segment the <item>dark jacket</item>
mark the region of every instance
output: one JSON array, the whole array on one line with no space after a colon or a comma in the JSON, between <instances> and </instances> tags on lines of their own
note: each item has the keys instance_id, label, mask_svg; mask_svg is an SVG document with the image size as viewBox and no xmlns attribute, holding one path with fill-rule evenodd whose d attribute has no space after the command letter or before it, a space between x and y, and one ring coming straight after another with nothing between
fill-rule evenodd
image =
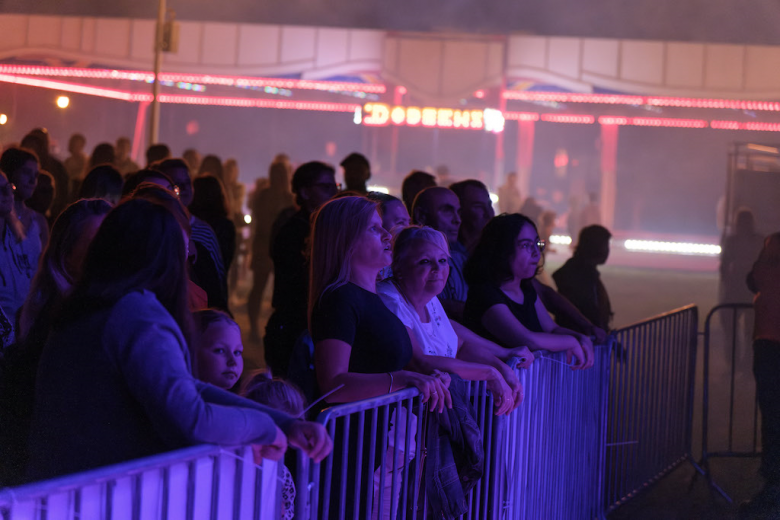
<instances>
[{"instance_id":1,"label":"dark jacket","mask_svg":"<svg viewBox=\"0 0 780 520\"><path fill-rule=\"evenodd\" d=\"M483 437L475 418L475 412L470 402L468 388L470 384L453 374L449 390L452 397L453 407L440 414L434 413L429 415L427 442L427 457L425 463L425 488L430 512L434 518L454 519L469 511L467 495L482 476L484 465Z\"/></svg>"}]
</instances>

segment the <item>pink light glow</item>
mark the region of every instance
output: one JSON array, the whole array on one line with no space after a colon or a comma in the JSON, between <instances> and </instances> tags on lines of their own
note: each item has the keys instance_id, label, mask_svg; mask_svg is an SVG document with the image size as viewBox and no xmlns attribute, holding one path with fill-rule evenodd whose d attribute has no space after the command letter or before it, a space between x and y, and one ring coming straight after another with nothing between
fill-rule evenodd
<instances>
[{"instance_id":1,"label":"pink light glow","mask_svg":"<svg viewBox=\"0 0 780 520\"><path fill-rule=\"evenodd\" d=\"M713 120L710 126L715 129L737 130L758 131L771 131L776 132L780 131L780 123L748 122L725 121Z\"/></svg>"},{"instance_id":2,"label":"pink light glow","mask_svg":"<svg viewBox=\"0 0 780 520\"><path fill-rule=\"evenodd\" d=\"M595 122L595 116L589 115L578 115L556 114L541 114L541 120L547 122L562 123L585 124L591 124Z\"/></svg>"},{"instance_id":3,"label":"pink light glow","mask_svg":"<svg viewBox=\"0 0 780 520\"><path fill-rule=\"evenodd\" d=\"M637 126L673 127L682 128L707 128L708 122L704 120L691 120L683 119L661 118L630 118L630 124Z\"/></svg>"},{"instance_id":4,"label":"pink light glow","mask_svg":"<svg viewBox=\"0 0 780 520\"><path fill-rule=\"evenodd\" d=\"M625 125L629 124L629 118L621 117L603 116L598 117L598 122L603 125Z\"/></svg>"},{"instance_id":5,"label":"pink light glow","mask_svg":"<svg viewBox=\"0 0 780 520\"><path fill-rule=\"evenodd\" d=\"M539 113L517 112L505 112L504 116L506 120L529 121L539 121Z\"/></svg>"},{"instance_id":6,"label":"pink light glow","mask_svg":"<svg viewBox=\"0 0 780 520\"><path fill-rule=\"evenodd\" d=\"M161 81L166 81L242 87L273 87L290 89L351 91L382 94L387 90L384 84L371 84L272 78L262 78L199 74L173 73L162 73L160 77ZM139 81L152 81L154 77L152 72L144 71L122 71L118 70L17 65L0 65L0 74L14 74L30 76L49 76L100 79L132 80Z\"/></svg>"},{"instance_id":7,"label":"pink light glow","mask_svg":"<svg viewBox=\"0 0 780 520\"><path fill-rule=\"evenodd\" d=\"M704 99L677 97L642 96L609 94L531 92L521 91L505 91L503 95L505 99L525 101L538 101L572 103L620 104L627 105L647 105L663 107L704 108L748 110L780 112L780 103L768 101L720 99Z\"/></svg>"},{"instance_id":8,"label":"pink light glow","mask_svg":"<svg viewBox=\"0 0 780 520\"><path fill-rule=\"evenodd\" d=\"M127 101L151 101L153 95L149 94L136 94L128 92L110 89L100 88L52 80L41 79L5 74L0 74L0 82L11 83L36 87L40 87L62 91L96 96L101 97Z\"/></svg>"}]
</instances>

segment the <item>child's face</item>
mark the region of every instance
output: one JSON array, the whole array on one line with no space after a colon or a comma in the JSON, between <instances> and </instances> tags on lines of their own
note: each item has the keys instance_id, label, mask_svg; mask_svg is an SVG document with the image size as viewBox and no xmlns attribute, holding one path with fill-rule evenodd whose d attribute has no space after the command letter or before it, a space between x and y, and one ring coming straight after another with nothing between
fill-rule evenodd
<instances>
[{"instance_id":1,"label":"child's face","mask_svg":"<svg viewBox=\"0 0 780 520\"><path fill-rule=\"evenodd\" d=\"M243 347L240 332L236 326L221 322L217 322L209 325L202 334L200 340L201 346L198 352L198 369L200 379L223 389L231 389L238 380L243 370Z\"/></svg>"}]
</instances>

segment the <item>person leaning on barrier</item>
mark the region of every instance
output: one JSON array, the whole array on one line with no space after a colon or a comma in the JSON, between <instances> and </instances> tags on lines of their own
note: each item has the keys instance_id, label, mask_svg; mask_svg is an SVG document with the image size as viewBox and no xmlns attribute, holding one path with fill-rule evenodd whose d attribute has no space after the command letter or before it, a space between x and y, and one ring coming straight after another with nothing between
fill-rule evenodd
<instances>
[{"instance_id":1,"label":"person leaning on barrier","mask_svg":"<svg viewBox=\"0 0 780 520\"><path fill-rule=\"evenodd\" d=\"M383 227L375 203L363 197L342 197L326 203L313 215L309 309L311 335L314 342L315 369L320 392L324 394L343 384L343 387L327 397L326 402L343 403L378 396L408 387L417 387L432 410L440 412L451 404L445 378L437 371L424 374L406 369L412 358L412 345L404 325L384 304L376 291L377 273L392 261L390 235Z\"/></svg>"},{"instance_id":2,"label":"person leaning on barrier","mask_svg":"<svg viewBox=\"0 0 780 520\"><path fill-rule=\"evenodd\" d=\"M291 417L196 380L193 374L191 329L186 268L189 221L184 205L164 205L141 199L122 202L107 215L87 253L82 276L63 305L42 354L37 376L28 475L32 479L44 479L135 459L200 443L210 443L228 446L247 444L274 445L280 459L289 442L319 461L331 451L331 442L322 426Z\"/></svg>"},{"instance_id":3,"label":"person leaning on barrier","mask_svg":"<svg viewBox=\"0 0 780 520\"><path fill-rule=\"evenodd\" d=\"M753 369L756 385L756 391L761 417L762 450L760 472L765 481L765 487L749 502L740 507L740 518L780 518L780 301L780 233L776 233L766 238L763 248L748 277L748 287L755 293L754 304L754 319L753 348L754 352Z\"/></svg>"},{"instance_id":4,"label":"person leaning on barrier","mask_svg":"<svg viewBox=\"0 0 780 520\"><path fill-rule=\"evenodd\" d=\"M514 356L523 359L521 366L527 368L533 361L533 356L526 347L505 349L478 336L462 325L448 318L437 297L443 287L449 272L447 240L442 233L427 227L413 226L403 230L397 235L393 245L393 277L378 284L377 291L386 305L405 325L412 341L413 350L412 365L427 373L435 369L456 374L467 380L486 380L488 389L493 393L497 415L509 413L522 403L523 390L514 372L504 363Z\"/></svg>"},{"instance_id":5,"label":"person leaning on barrier","mask_svg":"<svg viewBox=\"0 0 780 520\"><path fill-rule=\"evenodd\" d=\"M532 350L566 351L568 360L575 359L574 369L590 368L595 360L592 342L587 336L555 325L537 294L531 281L537 272L544 243L540 241L536 227L531 219L521 214L504 214L496 217L487 224L475 249L465 268L466 279L469 284L469 294L465 309L465 324L477 334L506 347L526 345Z\"/></svg>"}]
</instances>

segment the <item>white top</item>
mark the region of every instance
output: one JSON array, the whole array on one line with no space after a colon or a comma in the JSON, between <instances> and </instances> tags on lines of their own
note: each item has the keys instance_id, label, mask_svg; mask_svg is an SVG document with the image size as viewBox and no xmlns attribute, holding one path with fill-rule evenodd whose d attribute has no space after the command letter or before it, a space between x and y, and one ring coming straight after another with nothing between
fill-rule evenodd
<instances>
[{"instance_id":1,"label":"white top","mask_svg":"<svg viewBox=\"0 0 780 520\"><path fill-rule=\"evenodd\" d=\"M429 322L425 323L421 320L418 314L412 306L400 292L393 279L388 279L377 284L377 292L385 304L400 320L404 325L410 329L425 354L455 358L457 353L458 338L438 298L434 296L426 305L426 311Z\"/></svg>"}]
</instances>

